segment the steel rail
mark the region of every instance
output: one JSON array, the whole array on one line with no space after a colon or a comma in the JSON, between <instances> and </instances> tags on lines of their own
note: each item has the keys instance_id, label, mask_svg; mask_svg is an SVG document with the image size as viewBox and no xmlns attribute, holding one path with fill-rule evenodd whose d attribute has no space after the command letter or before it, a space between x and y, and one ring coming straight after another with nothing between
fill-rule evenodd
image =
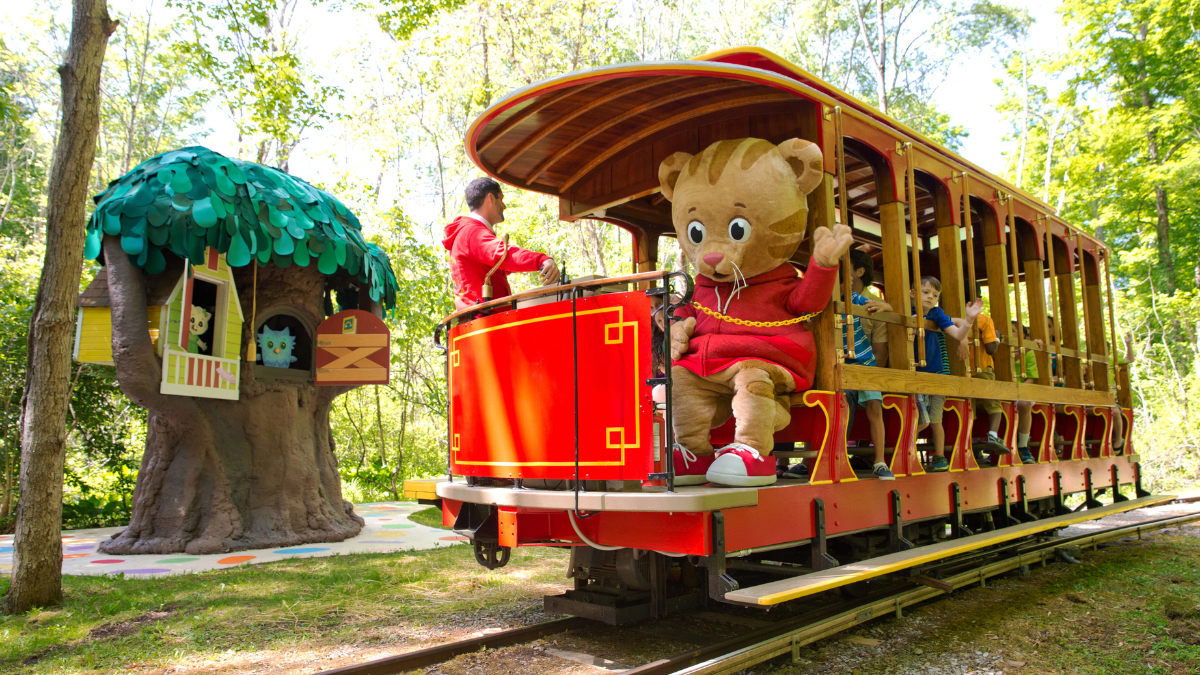
<instances>
[{"instance_id":1,"label":"steel rail","mask_svg":"<svg viewBox=\"0 0 1200 675\"><path fill-rule=\"evenodd\" d=\"M800 647L886 614L899 613L906 607L941 595L945 591L923 586L913 589L911 581L903 580L856 600L844 601L726 640L624 671L624 675L665 675L679 673L690 675L712 675L736 672L779 655L791 652L796 656ZM315 675L392 675L445 662L459 655L520 644L567 631L599 626L598 622L578 617L571 617L450 643L321 672ZM1116 527L1087 534L1035 543L1021 542L990 551L970 554L967 558L940 562L925 569L965 563L974 558L999 555L1016 548L1014 555L958 573L941 580L956 589L974 584L1033 562L1045 562L1056 549L1074 545L1096 545L1109 540L1153 531L1200 520L1199 512Z\"/></svg>"},{"instance_id":2,"label":"steel rail","mask_svg":"<svg viewBox=\"0 0 1200 675\"><path fill-rule=\"evenodd\" d=\"M843 603L709 646L688 651L667 659L624 671L624 675L728 675L790 652L795 660L799 659L799 648L887 614L901 615L903 608L945 594L944 590L923 586L896 592L894 586L856 602ZM1093 548L1102 542L1166 528L1200 520L1199 512L1111 528L1097 532L1042 542L1012 556L952 575L941 581L955 589L975 584L986 585L986 579L1035 562L1044 562L1058 549L1079 544L1091 544Z\"/></svg>"},{"instance_id":3,"label":"steel rail","mask_svg":"<svg viewBox=\"0 0 1200 675\"><path fill-rule=\"evenodd\" d=\"M577 288L589 288L639 282L660 280L673 273L670 271L653 271L602 278L541 287L484 302L455 311L439 322L439 326L461 320L468 316L507 305L512 305L518 301L569 292Z\"/></svg>"},{"instance_id":4,"label":"steel rail","mask_svg":"<svg viewBox=\"0 0 1200 675\"><path fill-rule=\"evenodd\" d=\"M321 672L315 675L391 675L442 663L460 655L479 651L483 649L504 647L519 644L566 631L597 625L595 621L578 617L565 618L446 644Z\"/></svg>"}]
</instances>

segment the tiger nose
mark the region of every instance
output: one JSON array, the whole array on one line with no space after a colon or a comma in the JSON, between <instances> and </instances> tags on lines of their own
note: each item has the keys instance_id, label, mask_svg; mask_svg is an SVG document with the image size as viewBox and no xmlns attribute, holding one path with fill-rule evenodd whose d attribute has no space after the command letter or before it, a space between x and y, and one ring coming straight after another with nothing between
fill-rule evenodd
<instances>
[{"instance_id":1,"label":"tiger nose","mask_svg":"<svg viewBox=\"0 0 1200 675\"><path fill-rule=\"evenodd\" d=\"M714 267L722 262L724 258L723 254L717 253L714 253L703 256L703 259L709 266Z\"/></svg>"}]
</instances>

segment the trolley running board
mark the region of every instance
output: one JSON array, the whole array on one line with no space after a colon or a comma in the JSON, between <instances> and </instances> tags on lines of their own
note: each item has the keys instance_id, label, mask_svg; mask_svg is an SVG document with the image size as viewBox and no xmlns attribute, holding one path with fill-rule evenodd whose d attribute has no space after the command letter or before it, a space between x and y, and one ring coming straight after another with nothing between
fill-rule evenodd
<instances>
[{"instance_id":1,"label":"trolley running board","mask_svg":"<svg viewBox=\"0 0 1200 675\"><path fill-rule=\"evenodd\" d=\"M1035 534L1148 506L1158 505L1175 499L1174 495L1153 495L1100 507L1026 523L981 534L964 537L874 558L858 563L844 565L805 575L736 590L725 594L725 600L745 604L769 606L948 558Z\"/></svg>"}]
</instances>

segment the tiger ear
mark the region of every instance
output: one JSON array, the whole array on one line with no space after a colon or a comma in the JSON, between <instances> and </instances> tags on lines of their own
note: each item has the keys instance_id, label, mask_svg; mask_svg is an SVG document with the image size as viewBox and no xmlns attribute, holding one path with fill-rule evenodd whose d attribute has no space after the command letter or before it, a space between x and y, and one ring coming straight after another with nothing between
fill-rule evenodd
<instances>
[{"instance_id":1,"label":"tiger ear","mask_svg":"<svg viewBox=\"0 0 1200 675\"><path fill-rule=\"evenodd\" d=\"M802 139L794 138L785 141L777 146L778 150L791 167L796 176L797 185L803 194L807 195L820 184L823 178L823 167L822 154L819 146L814 143Z\"/></svg>"},{"instance_id":2,"label":"tiger ear","mask_svg":"<svg viewBox=\"0 0 1200 675\"><path fill-rule=\"evenodd\" d=\"M686 165L692 159L693 155L683 152L676 152L664 160L660 165L658 175L660 182L661 192L668 201L673 201L673 194L679 176Z\"/></svg>"}]
</instances>

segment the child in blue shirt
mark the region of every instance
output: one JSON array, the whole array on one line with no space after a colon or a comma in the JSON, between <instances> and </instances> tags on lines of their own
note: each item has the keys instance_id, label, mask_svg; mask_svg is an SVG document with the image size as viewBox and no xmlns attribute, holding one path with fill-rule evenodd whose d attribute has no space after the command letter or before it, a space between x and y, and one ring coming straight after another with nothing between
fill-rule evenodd
<instances>
[{"instance_id":1,"label":"child in blue shirt","mask_svg":"<svg viewBox=\"0 0 1200 675\"><path fill-rule=\"evenodd\" d=\"M982 310L982 300L978 299L966 307L966 319L950 318L939 306L941 290L940 282L936 277L926 276L921 278L920 293L926 319L932 321L943 333L926 330L924 334L925 365L917 367L917 371L938 374L949 374L948 355L945 350L942 333L957 340L965 340L969 335L971 327ZM919 422L917 429L918 435L927 427L931 427L934 454L930 470L934 472L948 471L949 465L944 453L945 435L942 419L945 395L917 395ZM918 337L914 335L914 359L920 359ZM913 290L912 297L917 299L917 291Z\"/></svg>"}]
</instances>

